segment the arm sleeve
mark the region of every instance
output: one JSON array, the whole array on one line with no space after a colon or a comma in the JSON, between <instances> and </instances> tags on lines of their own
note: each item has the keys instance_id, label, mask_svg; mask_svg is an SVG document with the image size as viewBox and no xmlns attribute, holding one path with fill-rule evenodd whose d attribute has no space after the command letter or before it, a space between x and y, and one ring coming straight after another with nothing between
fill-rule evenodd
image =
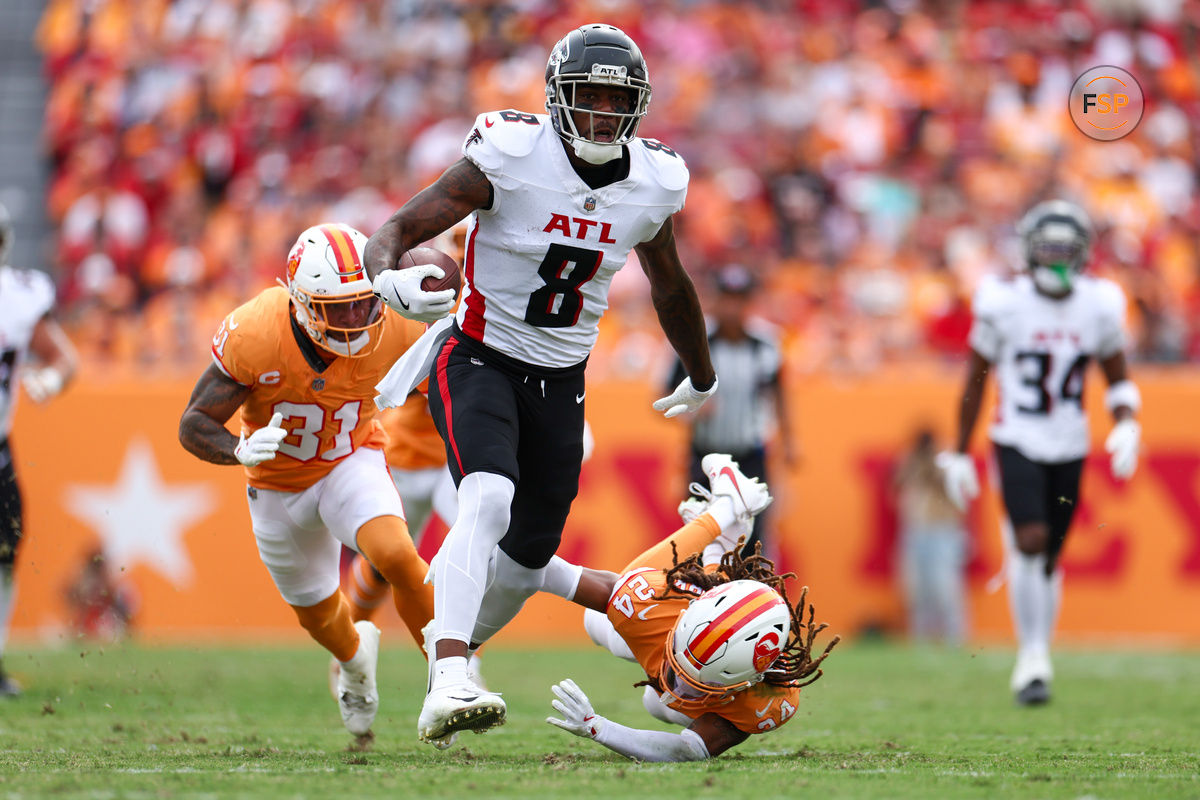
<instances>
[{"instance_id":1,"label":"arm sleeve","mask_svg":"<svg viewBox=\"0 0 1200 800\"><path fill-rule=\"evenodd\" d=\"M711 757L702 738L689 728L677 733L630 728L606 719L594 741L626 757L648 762L678 762L706 760Z\"/></svg>"}]
</instances>

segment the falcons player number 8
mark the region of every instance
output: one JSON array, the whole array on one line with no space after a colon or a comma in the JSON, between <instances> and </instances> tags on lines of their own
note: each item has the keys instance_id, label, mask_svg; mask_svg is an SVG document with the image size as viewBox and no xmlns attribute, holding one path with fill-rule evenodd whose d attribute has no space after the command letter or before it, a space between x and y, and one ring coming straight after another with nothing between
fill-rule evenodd
<instances>
[{"instance_id":1,"label":"falcons player number 8","mask_svg":"<svg viewBox=\"0 0 1200 800\"><path fill-rule=\"evenodd\" d=\"M279 452L300 461L309 461L317 455L321 443L320 432L325 426L325 410L316 404L301 404L289 402L279 402L273 406L272 411L282 414L285 421L300 418L304 424L289 431L289 436L279 445ZM341 424L334 438L332 447L319 455L323 461L335 461L351 453L353 449L351 434L358 424L361 401L351 401L344 404L332 413L332 418ZM299 436L299 444L293 444L286 439Z\"/></svg>"},{"instance_id":2,"label":"falcons player number 8","mask_svg":"<svg viewBox=\"0 0 1200 800\"><path fill-rule=\"evenodd\" d=\"M545 284L530 295L524 319L530 325L543 328L561 328L574 326L578 321L584 302L580 287L595 276L603 257L603 252L556 243L550 246L538 269L538 274Z\"/></svg>"}]
</instances>

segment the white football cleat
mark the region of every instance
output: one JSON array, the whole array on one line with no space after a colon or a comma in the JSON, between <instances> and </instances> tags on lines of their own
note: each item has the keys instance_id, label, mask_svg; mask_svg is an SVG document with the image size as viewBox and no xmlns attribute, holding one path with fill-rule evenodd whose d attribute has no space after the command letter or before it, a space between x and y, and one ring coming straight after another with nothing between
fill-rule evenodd
<instances>
[{"instance_id":1,"label":"white football cleat","mask_svg":"<svg viewBox=\"0 0 1200 800\"><path fill-rule=\"evenodd\" d=\"M767 508L773 500L766 485L756 479L751 479L741 472L737 463L727 454L711 453L704 456L701 463L703 470L709 479L711 495L715 498L726 496L733 501L735 514L740 518L752 518Z\"/></svg>"},{"instance_id":2,"label":"white football cleat","mask_svg":"<svg viewBox=\"0 0 1200 800\"><path fill-rule=\"evenodd\" d=\"M421 630L428 662L427 694L418 719L418 739L442 750L454 744L458 732L466 730L482 733L506 722L506 705L499 695L481 687L478 656L473 655L468 660L467 680L457 684L449 684L435 690L433 686L436 661L436 644L433 619Z\"/></svg>"},{"instance_id":3,"label":"white football cleat","mask_svg":"<svg viewBox=\"0 0 1200 800\"><path fill-rule=\"evenodd\" d=\"M426 695L418 721L418 735L421 740L441 748L448 747L449 743L439 745L439 740L446 739L461 731L470 730L476 733L483 733L492 728L504 724L506 717L506 706L499 694L481 689L472 681L468 679L461 682L437 687Z\"/></svg>"},{"instance_id":4,"label":"white football cleat","mask_svg":"<svg viewBox=\"0 0 1200 800\"><path fill-rule=\"evenodd\" d=\"M368 733L378 710L379 699L376 682L376 671L379 648L380 631L371 621L361 621L354 624L360 638L358 650L349 661L341 662L337 685L337 698L344 725L351 734L361 736Z\"/></svg>"}]
</instances>

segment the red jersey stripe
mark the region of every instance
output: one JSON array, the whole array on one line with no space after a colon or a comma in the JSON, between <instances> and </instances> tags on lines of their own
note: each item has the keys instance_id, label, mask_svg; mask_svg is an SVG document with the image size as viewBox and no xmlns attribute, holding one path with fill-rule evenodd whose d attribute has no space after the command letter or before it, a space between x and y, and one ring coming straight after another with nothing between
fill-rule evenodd
<instances>
[{"instance_id":1,"label":"red jersey stripe","mask_svg":"<svg viewBox=\"0 0 1200 800\"><path fill-rule=\"evenodd\" d=\"M474 279L475 253L475 237L478 231L477 223L472 229L465 248L464 269L466 283L470 288L470 293L465 297L466 311L462 328L464 333L479 341L483 341L485 325L486 298L479 292Z\"/></svg>"}]
</instances>

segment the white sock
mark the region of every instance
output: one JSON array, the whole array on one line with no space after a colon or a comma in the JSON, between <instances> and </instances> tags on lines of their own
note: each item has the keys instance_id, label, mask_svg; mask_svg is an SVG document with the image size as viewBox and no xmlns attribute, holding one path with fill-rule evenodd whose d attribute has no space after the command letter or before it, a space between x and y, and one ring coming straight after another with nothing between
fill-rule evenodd
<instances>
[{"instance_id":1,"label":"white sock","mask_svg":"<svg viewBox=\"0 0 1200 800\"><path fill-rule=\"evenodd\" d=\"M464 683L467 679L467 658L458 656L437 659L433 671L433 678L432 683L434 689L447 685Z\"/></svg>"},{"instance_id":2,"label":"white sock","mask_svg":"<svg viewBox=\"0 0 1200 800\"><path fill-rule=\"evenodd\" d=\"M6 647L11 619L15 604L15 584L12 565L1 565L0 570L0 657L3 657Z\"/></svg>"},{"instance_id":3,"label":"white sock","mask_svg":"<svg viewBox=\"0 0 1200 800\"><path fill-rule=\"evenodd\" d=\"M1008 566L1008 592L1013 621L1020 652L1047 653L1049 643L1049 629L1047 625L1051 612L1052 602L1049 579L1045 576L1046 557L1042 554L1031 556L1018 551L1010 554Z\"/></svg>"},{"instance_id":4,"label":"white sock","mask_svg":"<svg viewBox=\"0 0 1200 800\"><path fill-rule=\"evenodd\" d=\"M463 478L459 487L459 513L433 563L436 630L438 639L450 638L468 642L476 623L488 578L489 562L494 548L507 531L510 519L510 508L515 489L511 480L495 473L471 473Z\"/></svg>"},{"instance_id":5,"label":"white sock","mask_svg":"<svg viewBox=\"0 0 1200 800\"><path fill-rule=\"evenodd\" d=\"M717 541L721 541L725 538L727 533L737 520L734 504L732 498L725 496L719 496L708 506L707 513L711 515L723 532ZM736 542L736 538L729 545L730 549Z\"/></svg>"},{"instance_id":6,"label":"white sock","mask_svg":"<svg viewBox=\"0 0 1200 800\"><path fill-rule=\"evenodd\" d=\"M479 645L485 642L514 618L521 609L525 601L543 587L546 572L548 568L530 569L519 564L497 547L492 554L492 579L484 592L470 641Z\"/></svg>"}]
</instances>

